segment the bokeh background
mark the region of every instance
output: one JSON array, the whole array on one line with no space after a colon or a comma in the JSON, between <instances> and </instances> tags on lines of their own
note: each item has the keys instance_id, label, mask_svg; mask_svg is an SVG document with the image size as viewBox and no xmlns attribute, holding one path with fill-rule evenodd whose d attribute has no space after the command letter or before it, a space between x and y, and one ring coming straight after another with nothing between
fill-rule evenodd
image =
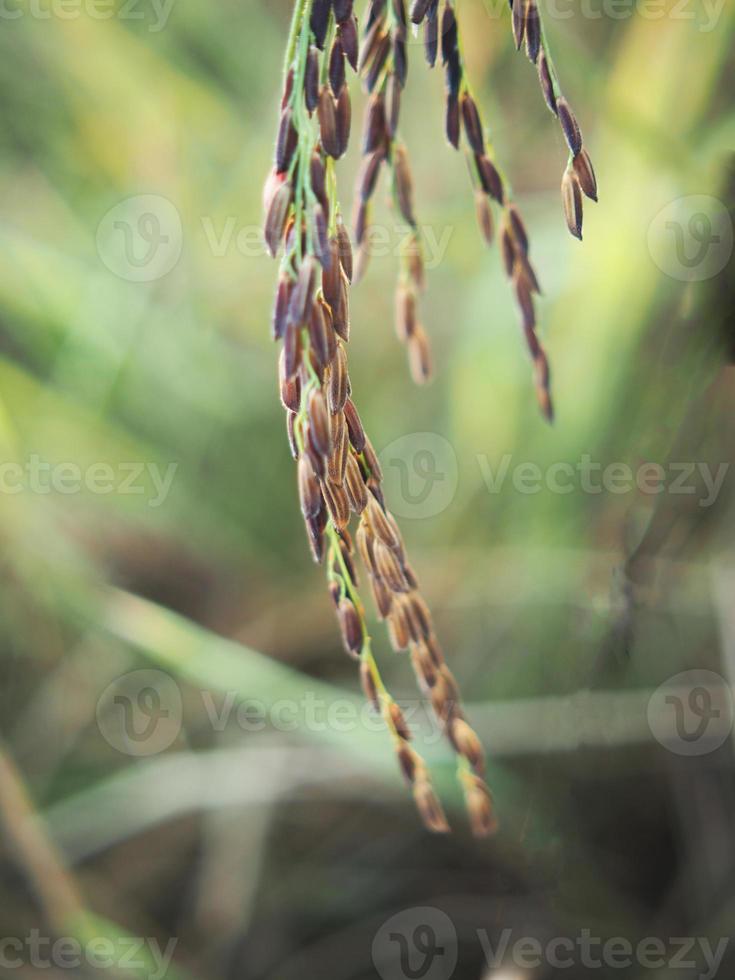
<instances>
[{"instance_id":1,"label":"bokeh background","mask_svg":"<svg viewBox=\"0 0 735 980\"><path fill-rule=\"evenodd\" d=\"M421 829L383 732L363 715L354 666L342 653L322 571L309 560L278 396L269 322L276 270L260 243L261 187L271 161L290 5L286 0L7 2L0 16L0 483L1 822L0 933L7 976L163 976L156 962L121 954L131 936L174 949L166 977L261 980L383 978L538 980L554 976L700 977L707 966L633 963L629 968L488 963L479 937L599 937L730 937L735 919L731 702L721 691L717 717L685 696L693 683L734 682L735 642L731 473L707 507L701 478L690 494L614 491L557 493L544 479L556 463L641 464L721 466L732 461L732 242L735 8L731 3L557 4L546 20L550 45L597 168L601 203L587 208L583 245L567 236L558 197L566 150L527 61L513 49L507 4L465 0L457 6L474 89L529 226L542 287L542 331L553 365L558 421L550 429L536 412L527 357L498 255L480 244L464 162L443 141L443 83L413 44L402 126L415 170L417 210L431 260L421 313L435 349L436 381L414 389L392 327L398 222L382 189L376 219L389 241L353 294L351 369L356 402L383 460L392 502L474 724L485 741L502 830L491 842L472 841L453 779L453 760L416 702L410 669L375 630L381 664L434 768L455 832L438 840ZM425 906L447 914L453 928L440 938L458 956L405 970L380 927L397 912L413 940ZM115 941L114 966L32 964L26 939L34 928L43 937ZM347 209L360 150L357 137L338 174ZM512 474L525 462L545 476L537 493L519 491ZM508 477L494 493L487 482L507 457ZM666 695L682 689L683 730ZM363 95L352 78L357 134ZM713 721L702 741L681 736ZM717 975L733 975L729 949Z\"/></svg>"}]
</instances>

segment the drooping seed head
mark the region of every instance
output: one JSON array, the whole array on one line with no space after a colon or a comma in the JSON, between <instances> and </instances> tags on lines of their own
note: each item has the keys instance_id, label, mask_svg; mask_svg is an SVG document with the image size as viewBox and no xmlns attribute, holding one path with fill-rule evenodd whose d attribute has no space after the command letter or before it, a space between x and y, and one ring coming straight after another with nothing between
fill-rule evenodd
<instances>
[{"instance_id":1,"label":"drooping seed head","mask_svg":"<svg viewBox=\"0 0 735 980\"><path fill-rule=\"evenodd\" d=\"M426 828L433 833L448 833L450 829L441 805L431 784L426 779L417 779L414 785L413 794L417 808Z\"/></svg>"},{"instance_id":2,"label":"drooping seed head","mask_svg":"<svg viewBox=\"0 0 735 980\"><path fill-rule=\"evenodd\" d=\"M387 518L385 512L382 507L375 498L371 495L368 505L367 515L370 526L376 538L380 540L390 551L394 551L400 546L400 542L396 535L393 527Z\"/></svg>"},{"instance_id":3,"label":"drooping seed head","mask_svg":"<svg viewBox=\"0 0 735 980\"><path fill-rule=\"evenodd\" d=\"M299 375L294 371L290 376L287 372L287 355L285 347L281 350L279 358L279 383L280 397L284 408L292 412L298 412L300 407L301 395L301 387Z\"/></svg>"},{"instance_id":4,"label":"drooping seed head","mask_svg":"<svg viewBox=\"0 0 735 980\"><path fill-rule=\"evenodd\" d=\"M290 182L285 180L275 183L269 196L266 208L266 215L263 234L269 254L274 258L277 254L283 239L292 199L292 188Z\"/></svg>"},{"instance_id":5,"label":"drooping seed head","mask_svg":"<svg viewBox=\"0 0 735 980\"><path fill-rule=\"evenodd\" d=\"M431 0L412 0L410 11L410 18L412 23L419 26L423 21L427 13Z\"/></svg>"},{"instance_id":6,"label":"drooping seed head","mask_svg":"<svg viewBox=\"0 0 735 980\"><path fill-rule=\"evenodd\" d=\"M304 81L304 97L306 106L310 116L317 107L319 98L319 53L317 48L312 45L310 48L306 65Z\"/></svg>"},{"instance_id":7,"label":"drooping seed head","mask_svg":"<svg viewBox=\"0 0 735 980\"><path fill-rule=\"evenodd\" d=\"M285 377L289 379L293 378L298 372L300 364L302 352L301 328L289 317L289 319L284 333L283 354L283 372Z\"/></svg>"},{"instance_id":8,"label":"drooping seed head","mask_svg":"<svg viewBox=\"0 0 735 980\"><path fill-rule=\"evenodd\" d=\"M338 343L336 352L330 367L329 382L327 390L329 410L333 415L342 412L349 394L349 377L346 354L343 345Z\"/></svg>"},{"instance_id":9,"label":"drooping seed head","mask_svg":"<svg viewBox=\"0 0 735 980\"><path fill-rule=\"evenodd\" d=\"M337 159L341 158L347 150L351 133L352 111L351 100L348 88L344 85L338 99L335 112L335 117L337 148Z\"/></svg>"},{"instance_id":10,"label":"drooping seed head","mask_svg":"<svg viewBox=\"0 0 735 980\"><path fill-rule=\"evenodd\" d=\"M390 723L397 736L403 741L411 741L412 736L404 715L400 707L395 701L391 701L388 706L388 711L390 719Z\"/></svg>"},{"instance_id":11,"label":"drooping seed head","mask_svg":"<svg viewBox=\"0 0 735 980\"><path fill-rule=\"evenodd\" d=\"M528 57L532 63L536 63L539 55L541 44L541 25L539 13L536 0L526 0L525 19L525 30L526 52Z\"/></svg>"},{"instance_id":12,"label":"drooping seed head","mask_svg":"<svg viewBox=\"0 0 735 980\"><path fill-rule=\"evenodd\" d=\"M402 216L411 227L415 227L416 223L413 208L413 185L407 151L403 143L399 143L394 146L393 167L395 182L395 196Z\"/></svg>"},{"instance_id":13,"label":"drooping seed head","mask_svg":"<svg viewBox=\"0 0 735 980\"><path fill-rule=\"evenodd\" d=\"M429 639L432 634L432 626L431 615L427 603L417 591L413 591L408 597L408 601L411 607L412 612L412 616L418 624L421 638L425 640ZM404 575L406 570L404 564Z\"/></svg>"},{"instance_id":14,"label":"drooping seed head","mask_svg":"<svg viewBox=\"0 0 735 980\"><path fill-rule=\"evenodd\" d=\"M330 361L331 348L329 335L332 329L327 323L322 305L317 302L312 304L308 327L310 347L319 367L323 369Z\"/></svg>"},{"instance_id":15,"label":"drooping seed head","mask_svg":"<svg viewBox=\"0 0 735 980\"><path fill-rule=\"evenodd\" d=\"M407 345L408 350L410 373L415 384L422 385L431 380L433 371L430 343L427 335L422 325L417 323Z\"/></svg>"},{"instance_id":16,"label":"drooping seed head","mask_svg":"<svg viewBox=\"0 0 735 980\"><path fill-rule=\"evenodd\" d=\"M323 392L317 388L313 388L309 393L307 404L307 412L309 427L309 432L317 452L324 458L328 457L332 450L331 431L328 412Z\"/></svg>"},{"instance_id":17,"label":"drooping seed head","mask_svg":"<svg viewBox=\"0 0 735 980\"><path fill-rule=\"evenodd\" d=\"M459 149L460 135L460 111L459 102L456 97L449 95L447 99L446 107L445 130L447 139L450 145L456 149Z\"/></svg>"},{"instance_id":18,"label":"drooping seed head","mask_svg":"<svg viewBox=\"0 0 735 980\"><path fill-rule=\"evenodd\" d=\"M377 537L374 547L375 564L380 577L393 592L404 592L409 590L400 564L395 554L381 539Z\"/></svg>"},{"instance_id":19,"label":"drooping seed head","mask_svg":"<svg viewBox=\"0 0 735 980\"><path fill-rule=\"evenodd\" d=\"M400 653L408 649L411 639L405 616L398 601L400 597L394 594L391 609L386 621L386 625L390 644L396 653Z\"/></svg>"},{"instance_id":20,"label":"drooping seed head","mask_svg":"<svg viewBox=\"0 0 735 980\"><path fill-rule=\"evenodd\" d=\"M400 767L405 779L410 785L414 782L418 772L423 768L420 758L410 745L402 742L397 749L397 753Z\"/></svg>"},{"instance_id":21,"label":"drooping seed head","mask_svg":"<svg viewBox=\"0 0 735 980\"><path fill-rule=\"evenodd\" d=\"M305 519L316 517L323 505L322 497L318 481L308 457L304 455L299 459L297 468L299 496L302 513Z\"/></svg>"},{"instance_id":22,"label":"drooping seed head","mask_svg":"<svg viewBox=\"0 0 735 980\"><path fill-rule=\"evenodd\" d=\"M383 15L375 18L366 31L360 51L358 63L358 72L361 74L365 71L372 60L375 54L377 47L385 35L385 20Z\"/></svg>"},{"instance_id":23,"label":"drooping seed head","mask_svg":"<svg viewBox=\"0 0 735 980\"><path fill-rule=\"evenodd\" d=\"M314 35L316 44L319 49L323 50L328 28L330 15L332 6L332 0L312 0L310 23L310 28Z\"/></svg>"},{"instance_id":24,"label":"drooping seed head","mask_svg":"<svg viewBox=\"0 0 735 980\"><path fill-rule=\"evenodd\" d=\"M370 581L371 589L379 618L386 620L391 611L394 597L383 581L375 575L370 575Z\"/></svg>"},{"instance_id":25,"label":"drooping seed head","mask_svg":"<svg viewBox=\"0 0 735 980\"><path fill-rule=\"evenodd\" d=\"M350 441L353 447L358 454L362 453L366 446L366 436L364 428L358 412L351 398L348 398L344 406L344 412L349 434Z\"/></svg>"},{"instance_id":26,"label":"drooping seed head","mask_svg":"<svg viewBox=\"0 0 735 980\"><path fill-rule=\"evenodd\" d=\"M321 205L325 214L329 213L330 207L326 189L326 171L322 157L318 152L314 152L311 157L309 174L311 187L317 200Z\"/></svg>"},{"instance_id":27,"label":"drooping seed head","mask_svg":"<svg viewBox=\"0 0 735 980\"><path fill-rule=\"evenodd\" d=\"M526 22L525 12L526 8L527 0L514 0L512 8L512 26L514 39L517 50L520 50L524 38Z\"/></svg>"},{"instance_id":28,"label":"drooping seed head","mask_svg":"<svg viewBox=\"0 0 735 980\"><path fill-rule=\"evenodd\" d=\"M375 190L381 166L385 158L384 150L380 148L365 158L358 179L358 190L361 201L365 204L369 201Z\"/></svg>"},{"instance_id":29,"label":"drooping seed head","mask_svg":"<svg viewBox=\"0 0 735 980\"><path fill-rule=\"evenodd\" d=\"M566 140L573 157L577 156L580 152L582 148L582 137L579 125L575 115L565 98L562 97L557 100L557 107L558 117Z\"/></svg>"},{"instance_id":30,"label":"drooping seed head","mask_svg":"<svg viewBox=\"0 0 735 980\"><path fill-rule=\"evenodd\" d=\"M507 209L507 213L511 228L514 242L517 250L524 255L528 255L529 245L529 240L525 225L518 209L515 204L510 204Z\"/></svg>"},{"instance_id":31,"label":"drooping seed head","mask_svg":"<svg viewBox=\"0 0 735 980\"><path fill-rule=\"evenodd\" d=\"M582 241L583 210L582 187L575 169L567 169L564 173L562 181L562 198L565 217L570 233L578 239Z\"/></svg>"},{"instance_id":32,"label":"drooping seed head","mask_svg":"<svg viewBox=\"0 0 735 980\"><path fill-rule=\"evenodd\" d=\"M387 60L392 48L392 42L389 34L383 34L378 41L365 78L365 86L368 92L374 91L386 65Z\"/></svg>"},{"instance_id":33,"label":"drooping seed head","mask_svg":"<svg viewBox=\"0 0 735 980\"><path fill-rule=\"evenodd\" d=\"M362 661L360 668L360 679L362 688L367 701L376 712L380 713L380 700L378 692L369 663Z\"/></svg>"},{"instance_id":34,"label":"drooping seed head","mask_svg":"<svg viewBox=\"0 0 735 980\"><path fill-rule=\"evenodd\" d=\"M454 718L449 727L450 738L457 752L465 758L480 776L484 770L484 751L477 735L463 718Z\"/></svg>"},{"instance_id":35,"label":"drooping seed head","mask_svg":"<svg viewBox=\"0 0 735 980\"><path fill-rule=\"evenodd\" d=\"M297 413L288 410L286 413L287 431L287 435L289 447L292 459L299 460L299 449L296 434L296 429Z\"/></svg>"},{"instance_id":36,"label":"drooping seed head","mask_svg":"<svg viewBox=\"0 0 735 980\"><path fill-rule=\"evenodd\" d=\"M470 820L472 831L475 837L482 839L494 835L497 831L499 826L490 792L482 779L475 776L468 775L463 778L465 802Z\"/></svg>"},{"instance_id":37,"label":"drooping seed head","mask_svg":"<svg viewBox=\"0 0 735 980\"><path fill-rule=\"evenodd\" d=\"M492 161L485 155L475 155L475 164L482 189L487 194L502 205L504 201L504 193L503 182L499 172Z\"/></svg>"},{"instance_id":38,"label":"drooping seed head","mask_svg":"<svg viewBox=\"0 0 735 980\"><path fill-rule=\"evenodd\" d=\"M338 336L342 338L345 342L349 342L350 330L350 321L349 298L346 279L342 273L340 273L339 299L336 305L332 310L333 318L333 327Z\"/></svg>"},{"instance_id":39,"label":"drooping seed head","mask_svg":"<svg viewBox=\"0 0 735 980\"><path fill-rule=\"evenodd\" d=\"M548 60L545 53L542 48L539 54L537 64L540 85L547 105L551 112L557 116L557 100L554 85Z\"/></svg>"},{"instance_id":40,"label":"drooping seed head","mask_svg":"<svg viewBox=\"0 0 735 980\"><path fill-rule=\"evenodd\" d=\"M405 283L400 283L396 292L396 303L395 326L397 335L400 341L405 343L415 330L416 324L416 297L414 291L408 288Z\"/></svg>"},{"instance_id":41,"label":"drooping seed head","mask_svg":"<svg viewBox=\"0 0 735 980\"><path fill-rule=\"evenodd\" d=\"M439 37L439 23L437 11L437 4L433 3L424 25L424 48L426 60L430 68L434 67L436 63L438 53Z\"/></svg>"},{"instance_id":42,"label":"drooping seed head","mask_svg":"<svg viewBox=\"0 0 735 980\"><path fill-rule=\"evenodd\" d=\"M328 235L327 218L323 207L320 203L316 203L311 211L311 224L312 238L315 255L321 264L323 268L328 269L331 263L331 255Z\"/></svg>"},{"instance_id":43,"label":"drooping seed head","mask_svg":"<svg viewBox=\"0 0 735 980\"><path fill-rule=\"evenodd\" d=\"M292 281L289 275L282 275L279 279L273 311L272 320L272 338L276 341L281 340L285 332L292 285Z\"/></svg>"},{"instance_id":44,"label":"drooping seed head","mask_svg":"<svg viewBox=\"0 0 735 980\"><path fill-rule=\"evenodd\" d=\"M479 156L483 156L485 151L485 141L481 118L476 102L469 93L465 92L461 100L461 111L466 137L473 151Z\"/></svg>"},{"instance_id":45,"label":"drooping seed head","mask_svg":"<svg viewBox=\"0 0 735 980\"><path fill-rule=\"evenodd\" d=\"M344 22L352 18L353 10L353 0L332 0L332 4L334 9L335 19L339 25L343 25Z\"/></svg>"},{"instance_id":46,"label":"drooping seed head","mask_svg":"<svg viewBox=\"0 0 735 980\"><path fill-rule=\"evenodd\" d=\"M356 18L350 17L339 24L339 34L345 56L353 71L357 71L359 59L359 36Z\"/></svg>"},{"instance_id":47,"label":"drooping seed head","mask_svg":"<svg viewBox=\"0 0 735 980\"><path fill-rule=\"evenodd\" d=\"M475 201L477 220L483 237L488 245L492 244L494 236L494 222L491 208L484 192L478 189L475 193Z\"/></svg>"},{"instance_id":48,"label":"drooping seed head","mask_svg":"<svg viewBox=\"0 0 735 980\"><path fill-rule=\"evenodd\" d=\"M357 461L352 453L348 452L346 461L344 479L344 485L350 504L351 510L358 514L362 514L368 503L368 492Z\"/></svg>"},{"instance_id":49,"label":"drooping seed head","mask_svg":"<svg viewBox=\"0 0 735 980\"><path fill-rule=\"evenodd\" d=\"M338 34L334 40L330 51L328 72L330 84L335 98L338 98L345 84L345 57L341 39Z\"/></svg>"},{"instance_id":50,"label":"drooping seed head","mask_svg":"<svg viewBox=\"0 0 735 980\"><path fill-rule=\"evenodd\" d=\"M343 642L346 652L354 656L359 656L363 643L363 631L361 619L352 601L344 597L338 605L337 614Z\"/></svg>"},{"instance_id":51,"label":"drooping seed head","mask_svg":"<svg viewBox=\"0 0 735 980\"><path fill-rule=\"evenodd\" d=\"M445 5L442 21L441 32L442 56L442 62L445 66L458 56L458 31L456 19L452 3L448 1Z\"/></svg>"},{"instance_id":52,"label":"drooping seed head","mask_svg":"<svg viewBox=\"0 0 735 980\"><path fill-rule=\"evenodd\" d=\"M348 282L351 283L353 275L353 256L351 243L349 235L340 215L337 221L337 230L336 235L338 246L339 259L343 270Z\"/></svg>"},{"instance_id":53,"label":"drooping seed head","mask_svg":"<svg viewBox=\"0 0 735 980\"><path fill-rule=\"evenodd\" d=\"M333 450L327 461L327 472L331 482L344 489L344 485L347 459L349 454L349 442L343 414L339 413L331 416L332 438ZM349 495L347 495L348 510L352 510Z\"/></svg>"},{"instance_id":54,"label":"drooping seed head","mask_svg":"<svg viewBox=\"0 0 735 980\"><path fill-rule=\"evenodd\" d=\"M349 500L343 488L329 479L322 481L321 488L322 492L329 515L336 529L341 532L346 528L349 522L350 512Z\"/></svg>"},{"instance_id":55,"label":"drooping seed head","mask_svg":"<svg viewBox=\"0 0 735 980\"><path fill-rule=\"evenodd\" d=\"M383 481L383 476L382 469L378 457L370 440L366 436L363 448L363 458L369 472L370 478L379 484ZM385 522L390 528L390 523L384 513ZM398 541L393 530L391 533L394 541ZM383 504L381 503L381 510L384 510Z\"/></svg>"},{"instance_id":56,"label":"drooping seed head","mask_svg":"<svg viewBox=\"0 0 735 980\"><path fill-rule=\"evenodd\" d=\"M579 180L582 190L586 196L595 202L598 201L597 181L591 159L584 146L574 159L573 164L575 172Z\"/></svg>"},{"instance_id":57,"label":"drooping seed head","mask_svg":"<svg viewBox=\"0 0 735 980\"><path fill-rule=\"evenodd\" d=\"M380 148L384 148L386 141L386 117L384 96L380 93L375 93L369 100L365 115L365 122L363 136L362 151L363 155L369 154Z\"/></svg>"},{"instance_id":58,"label":"drooping seed head","mask_svg":"<svg viewBox=\"0 0 735 980\"><path fill-rule=\"evenodd\" d=\"M283 174L287 172L293 159L298 140L298 136L293 121L292 109L288 106L281 115L275 153L275 169L277 174Z\"/></svg>"},{"instance_id":59,"label":"drooping seed head","mask_svg":"<svg viewBox=\"0 0 735 980\"><path fill-rule=\"evenodd\" d=\"M328 87L323 85L320 91L317 109L321 141L325 152L336 159L340 156L340 147L337 134L336 108L334 99Z\"/></svg>"},{"instance_id":60,"label":"drooping seed head","mask_svg":"<svg viewBox=\"0 0 735 980\"><path fill-rule=\"evenodd\" d=\"M402 88L395 75L391 75L388 81L386 101L386 128L389 139L394 139L398 129L401 108L402 94Z\"/></svg>"}]
</instances>

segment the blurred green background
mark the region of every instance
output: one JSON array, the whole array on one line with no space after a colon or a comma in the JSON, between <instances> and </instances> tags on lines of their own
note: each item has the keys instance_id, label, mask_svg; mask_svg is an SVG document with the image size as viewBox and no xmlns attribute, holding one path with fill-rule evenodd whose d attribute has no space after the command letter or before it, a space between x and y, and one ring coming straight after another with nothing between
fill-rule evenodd
<instances>
[{"instance_id":1,"label":"blurred green background","mask_svg":"<svg viewBox=\"0 0 735 980\"><path fill-rule=\"evenodd\" d=\"M269 321L277 270L260 245L261 186L271 164L290 3L283 1L8 2L0 15L0 525L2 698L0 936L152 937L175 946L167 975L208 978L383 977L372 941L383 921L402 909L435 905L449 915L457 932L457 978L491 978L476 930L545 936L729 936L735 918L732 741L690 759L664 747L650 711L670 726L658 687L685 670L710 670L732 685L735 660L731 477L728 473L710 507L700 479L692 494L624 492L555 492L545 478L553 464L676 464L725 465L732 460L733 375L723 352L733 331L732 244L735 6L557 3L545 24L565 91L580 119L600 183L600 204L586 208L584 244L566 235L558 195L567 152L528 62L513 49L507 4L469 0L457 4L469 72L498 153L526 218L542 288L542 332L553 366L557 421L551 429L539 418L516 311L498 259L479 240L464 161L444 144L442 80L412 43L402 127L415 172L417 212L430 260L422 316L435 350L436 380L423 391L412 387L392 324L398 222L382 189L376 219L389 241L353 292L350 360L355 400L386 469L388 501L398 516L471 719L485 741L502 831L480 845L467 832L451 757L416 701L410 669L375 628L380 663L395 695L413 707L417 737L435 770L456 834L438 841L421 830L380 726L336 721L329 708L362 709L354 667L342 652L322 573L309 559L278 395ZM341 198L349 214L364 99L355 78L353 147L338 168ZM503 980L589 976L580 964L561 972L546 964L503 972ZM153 742L124 740L119 725L127 710L159 727ZM544 475L539 493L521 492L512 476L523 462ZM151 962L125 967L118 955L108 975L158 976ZM656 971L633 965L627 976L700 976L668 965ZM98 975L101 968L57 964L43 976ZM429 449L439 480L429 486L416 462ZM509 476L495 493L486 484L506 457ZM36 976L25 952L8 976ZM318 700L318 724L303 705Z\"/></svg>"}]
</instances>

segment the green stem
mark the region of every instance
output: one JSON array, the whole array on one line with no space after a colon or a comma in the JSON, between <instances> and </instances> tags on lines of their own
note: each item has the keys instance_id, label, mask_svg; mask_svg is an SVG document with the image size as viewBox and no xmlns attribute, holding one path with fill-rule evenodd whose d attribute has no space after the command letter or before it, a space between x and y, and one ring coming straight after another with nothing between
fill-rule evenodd
<instances>
[{"instance_id":1,"label":"green stem","mask_svg":"<svg viewBox=\"0 0 735 980\"><path fill-rule=\"evenodd\" d=\"M284 66L284 78L287 76L290 69L296 52L296 48L303 18L305 9L310 0L296 0L292 18Z\"/></svg>"}]
</instances>

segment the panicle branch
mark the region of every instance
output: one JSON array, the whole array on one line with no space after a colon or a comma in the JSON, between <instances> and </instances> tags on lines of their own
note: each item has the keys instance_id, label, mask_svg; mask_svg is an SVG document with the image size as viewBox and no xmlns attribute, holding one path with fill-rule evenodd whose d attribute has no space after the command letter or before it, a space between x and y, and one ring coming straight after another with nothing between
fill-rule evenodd
<instances>
[{"instance_id":1,"label":"panicle branch","mask_svg":"<svg viewBox=\"0 0 735 980\"><path fill-rule=\"evenodd\" d=\"M596 203L598 199L596 178L592 162L584 145L579 124L571 107L562 92L544 31L538 0L510 0L514 40L518 50L525 43L525 50L529 59L537 68L540 86L548 108L558 119L569 149L569 159L562 180L562 199L565 216L569 230L578 239L582 240L583 206L583 194Z\"/></svg>"},{"instance_id":2,"label":"panicle branch","mask_svg":"<svg viewBox=\"0 0 735 980\"><path fill-rule=\"evenodd\" d=\"M471 179L474 187L476 212L481 233L489 246L494 241L496 224L492 207L494 203L500 209L499 237L506 272L513 286L521 316L525 340L533 362L536 394L541 411L548 421L553 421L553 406L550 388L550 370L547 355L538 336L534 296L540 293L539 283L529 257L529 238L518 207L513 201L509 185L495 161L492 148L487 138L478 104L472 94L462 60L459 28L453 2L446 0L440 21L437 2L423 11L423 4L415 5L418 25L424 22L426 58L430 66L434 65L440 52L446 80L446 104L445 127L447 141L458 150L464 135Z\"/></svg>"},{"instance_id":3,"label":"panicle branch","mask_svg":"<svg viewBox=\"0 0 735 980\"><path fill-rule=\"evenodd\" d=\"M408 75L407 36L409 25L405 0L370 0L364 28L359 66L365 88L369 95L364 117L362 150L363 160L356 193L354 227L358 253L356 279L362 278L369 258L369 230L372 202L383 163L391 170L392 201L409 229L402 246L401 267L396 293L395 320L397 336L407 350L411 375L417 384L426 383L432 376L431 349L425 329L418 317L419 293L426 287L422 244L414 209L413 179L407 148L398 135L402 96Z\"/></svg>"},{"instance_id":4,"label":"panicle branch","mask_svg":"<svg viewBox=\"0 0 735 980\"><path fill-rule=\"evenodd\" d=\"M374 654L359 591L355 557L359 553L380 619L384 620L395 651L408 650L416 676L459 759L459 773L474 831L482 837L496 829L490 794L483 780L484 760L479 740L464 718L456 684L441 652L427 605L420 593L397 525L385 503L379 462L353 401L347 356L350 327L349 289L354 275L352 248L338 204L334 164L346 151L350 136L351 106L346 80L346 64L358 66L357 28L350 0L298 0L295 10L276 145L275 163L265 188L265 239L273 257L283 249L271 333L282 345L279 361L280 398L286 411L289 444L296 463L299 499L313 558L326 564L328 583L346 652L357 661L365 697L380 713L392 737L399 762L426 827L442 833L449 828L425 762L411 744L411 733L401 710L383 683ZM395 36L390 34L373 41L380 69L371 60L369 73L396 72ZM356 521L354 542L348 525ZM396 147L391 147L395 172Z\"/></svg>"}]
</instances>

